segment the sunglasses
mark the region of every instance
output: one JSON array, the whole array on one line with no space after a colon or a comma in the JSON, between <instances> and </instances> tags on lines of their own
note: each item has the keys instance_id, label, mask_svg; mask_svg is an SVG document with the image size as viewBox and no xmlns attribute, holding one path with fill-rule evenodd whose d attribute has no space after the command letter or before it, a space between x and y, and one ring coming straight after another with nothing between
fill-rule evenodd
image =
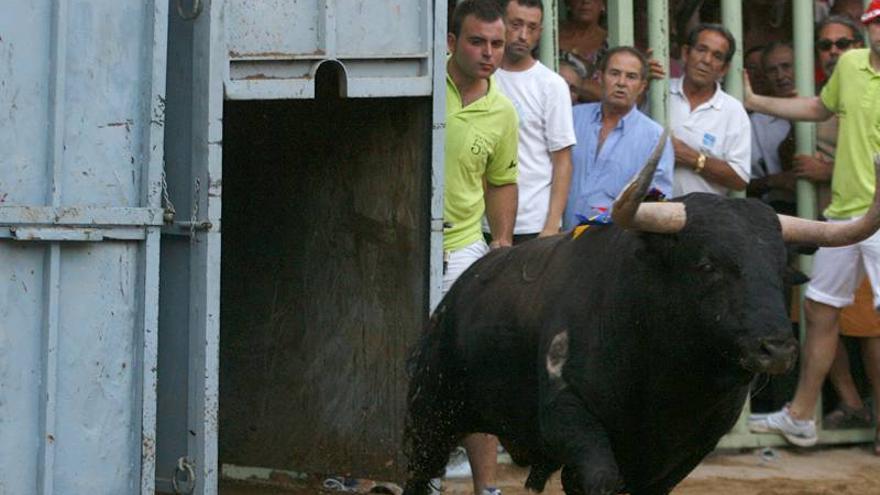
<instances>
[{"instance_id":1,"label":"sunglasses","mask_svg":"<svg viewBox=\"0 0 880 495\"><path fill-rule=\"evenodd\" d=\"M841 38L834 41L827 39L821 39L816 42L815 46L821 51L829 51L832 46L836 46L839 50L845 50L849 48L856 40L849 38Z\"/></svg>"}]
</instances>

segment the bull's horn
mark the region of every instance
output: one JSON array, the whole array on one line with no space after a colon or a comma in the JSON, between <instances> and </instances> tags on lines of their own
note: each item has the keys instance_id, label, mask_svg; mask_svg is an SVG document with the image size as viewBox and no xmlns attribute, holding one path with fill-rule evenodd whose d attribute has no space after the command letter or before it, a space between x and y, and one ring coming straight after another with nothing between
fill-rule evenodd
<instances>
[{"instance_id":1,"label":"bull's horn","mask_svg":"<svg viewBox=\"0 0 880 495\"><path fill-rule=\"evenodd\" d=\"M854 221L842 223L833 223L814 221L783 215L778 215L782 228L782 235L785 242L811 244L823 247L837 247L857 243L869 237L880 228L880 154L874 155L875 189L872 205L864 216Z\"/></svg>"},{"instance_id":2,"label":"bull's horn","mask_svg":"<svg viewBox=\"0 0 880 495\"><path fill-rule=\"evenodd\" d=\"M642 204L643 199L648 190L668 139L668 129L665 129L652 153L641 170L621 192L615 200L611 214L613 223L623 228L658 233L674 233L679 231L684 227L686 220L684 204L675 202L665 203L652 203Z\"/></svg>"}]
</instances>

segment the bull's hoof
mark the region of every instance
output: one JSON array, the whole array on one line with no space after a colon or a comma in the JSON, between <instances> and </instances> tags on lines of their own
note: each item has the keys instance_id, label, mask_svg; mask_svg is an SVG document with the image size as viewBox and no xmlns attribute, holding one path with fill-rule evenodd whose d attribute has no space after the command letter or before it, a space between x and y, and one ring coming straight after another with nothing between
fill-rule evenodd
<instances>
[{"instance_id":1,"label":"bull's hoof","mask_svg":"<svg viewBox=\"0 0 880 495\"><path fill-rule=\"evenodd\" d=\"M557 464L553 465L549 464L536 464L531 467L529 475L525 483L525 487L526 489L538 492L543 492L546 484L552 474L561 467Z\"/></svg>"},{"instance_id":2,"label":"bull's hoof","mask_svg":"<svg viewBox=\"0 0 880 495\"><path fill-rule=\"evenodd\" d=\"M586 469L582 472L572 467L564 467L561 478L564 491L566 495L616 495L623 484L616 469Z\"/></svg>"}]
</instances>

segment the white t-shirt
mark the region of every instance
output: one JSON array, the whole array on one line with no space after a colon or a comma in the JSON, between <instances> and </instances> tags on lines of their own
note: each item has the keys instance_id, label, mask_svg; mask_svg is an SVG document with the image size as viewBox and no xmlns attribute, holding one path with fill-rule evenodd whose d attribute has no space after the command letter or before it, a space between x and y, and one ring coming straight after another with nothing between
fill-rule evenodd
<instances>
[{"instance_id":1,"label":"white t-shirt","mask_svg":"<svg viewBox=\"0 0 880 495\"><path fill-rule=\"evenodd\" d=\"M519 117L518 175L518 206L514 234L537 234L543 229L549 209L553 166L550 153L574 145L576 141L573 126L571 102L568 85L563 78L536 60L532 67L524 71L513 72L500 69L496 71L494 76L500 91L512 101ZM484 222L484 232L489 230Z\"/></svg>"},{"instance_id":2,"label":"white t-shirt","mask_svg":"<svg viewBox=\"0 0 880 495\"><path fill-rule=\"evenodd\" d=\"M682 90L682 78L670 80L669 111L669 119L673 135L692 148L706 155L726 161L742 180L748 182L750 177L751 143L751 128L749 118L743 106L739 101L723 91L717 82L715 93L710 100L691 111L690 104ZM675 167L674 197L693 192L705 192L726 195L730 189L709 181L688 167Z\"/></svg>"}]
</instances>

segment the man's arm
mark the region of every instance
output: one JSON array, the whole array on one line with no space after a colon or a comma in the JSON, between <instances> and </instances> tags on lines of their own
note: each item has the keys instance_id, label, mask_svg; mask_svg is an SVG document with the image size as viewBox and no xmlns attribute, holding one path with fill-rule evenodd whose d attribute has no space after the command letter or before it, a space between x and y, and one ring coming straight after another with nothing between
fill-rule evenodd
<instances>
[{"instance_id":1,"label":"man's arm","mask_svg":"<svg viewBox=\"0 0 880 495\"><path fill-rule=\"evenodd\" d=\"M730 189L737 190L742 190L746 188L747 182L740 177L726 161L718 158L707 155L702 170L699 172L707 181L719 184ZM678 138L672 137L672 139L675 155L675 167L683 167L697 171L700 153L686 144Z\"/></svg>"},{"instance_id":2,"label":"man's arm","mask_svg":"<svg viewBox=\"0 0 880 495\"><path fill-rule=\"evenodd\" d=\"M571 155L572 147L569 146L563 149L551 152L551 160L553 166L549 210L545 223L539 237L553 235L559 232L561 223L561 218L566 205L571 182L572 168Z\"/></svg>"},{"instance_id":3,"label":"man's arm","mask_svg":"<svg viewBox=\"0 0 880 495\"><path fill-rule=\"evenodd\" d=\"M748 185L747 190L748 194L754 196L759 196L769 191L774 189L794 192L795 188L795 181L796 177L792 171L786 171L759 178L752 178Z\"/></svg>"},{"instance_id":4,"label":"man's arm","mask_svg":"<svg viewBox=\"0 0 880 495\"><path fill-rule=\"evenodd\" d=\"M490 248L494 248L512 245L514 227L517 209L518 197L518 192L516 183L505 184L496 186L487 182L485 190L485 196L486 214L492 238Z\"/></svg>"},{"instance_id":5,"label":"man's arm","mask_svg":"<svg viewBox=\"0 0 880 495\"><path fill-rule=\"evenodd\" d=\"M789 97L783 98L760 95L754 93L749 83L747 71L743 70L744 97L743 102L746 109L790 120L819 122L826 120L832 116L833 112L826 107L818 96L808 97Z\"/></svg>"}]
</instances>

